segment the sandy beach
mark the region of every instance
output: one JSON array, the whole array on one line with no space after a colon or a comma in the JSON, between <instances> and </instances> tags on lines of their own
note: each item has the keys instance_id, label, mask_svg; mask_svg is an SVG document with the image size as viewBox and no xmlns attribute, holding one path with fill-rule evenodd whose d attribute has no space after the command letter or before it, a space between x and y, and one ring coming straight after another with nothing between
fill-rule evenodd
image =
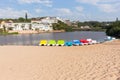
<instances>
[{"instance_id":1,"label":"sandy beach","mask_svg":"<svg viewBox=\"0 0 120 80\"><path fill-rule=\"evenodd\" d=\"M88 45L84 46L64 47L50 47L30 46L0 46L0 80L120 80L120 40L115 40L115 41L103 43L104 44Z\"/></svg>"}]
</instances>

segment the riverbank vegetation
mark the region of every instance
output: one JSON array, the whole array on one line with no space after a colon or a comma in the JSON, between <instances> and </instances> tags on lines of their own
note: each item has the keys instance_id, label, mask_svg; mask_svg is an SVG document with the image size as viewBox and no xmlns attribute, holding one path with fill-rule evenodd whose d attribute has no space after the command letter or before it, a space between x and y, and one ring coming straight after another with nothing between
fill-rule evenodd
<instances>
[{"instance_id":1,"label":"riverbank vegetation","mask_svg":"<svg viewBox=\"0 0 120 80\"><path fill-rule=\"evenodd\" d=\"M108 27L106 31L106 33L107 35L116 37L120 38L120 21L115 21L117 22L113 22L113 24Z\"/></svg>"},{"instance_id":2,"label":"riverbank vegetation","mask_svg":"<svg viewBox=\"0 0 120 80\"><path fill-rule=\"evenodd\" d=\"M54 31L55 30L59 30L72 31L104 31L104 33L109 26L110 25L114 22L101 22L95 21L81 22L77 21L79 22L71 22L71 25L69 25L66 23L59 21L57 22L59 23L54 23L53 26Z\"/></svg>"},{"instance_id":3,"label":"riverbank vegetation","mask_svg":"<svg viewBox=\"0 0 120 80\"><path fill-rule=\"evenodd\" d=\"M7 30L3 29L0 29L0 35L7 35L18 34L18 32L10 32L10 34Z\"/></svg>"},{"instance_id":4,"label":"riverbank vegetation","mask_svg":"<svg viewBox=\"0 0 120 80\"><path fill-rule=\"evenodd\" d=\"M106 31L106 30L109 26L110 25L114 22L104 22L92 21L78 22L80 21L73 23L73 25L77 26L74 28L73 29L81 31Z\"/></svg>"}]
</instances>

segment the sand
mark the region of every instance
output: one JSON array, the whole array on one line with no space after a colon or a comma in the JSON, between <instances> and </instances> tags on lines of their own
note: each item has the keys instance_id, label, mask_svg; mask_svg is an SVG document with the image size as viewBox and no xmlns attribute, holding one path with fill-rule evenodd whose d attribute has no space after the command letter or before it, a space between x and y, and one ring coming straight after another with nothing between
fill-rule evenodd
<instances>
[{"instance_id":1,"label":"sand","mask_svg":"<svg viewBox=\"0 0 120 80\"><path fill-rule=\"evenodd\" d=\"M99 44L86 46L72 47L51 47L23 46L1 46L0 49L0 80L120 80L120 40L116 40L118 41L108 42L107 42L103 44Z\"/></svg>"}]
</instances>

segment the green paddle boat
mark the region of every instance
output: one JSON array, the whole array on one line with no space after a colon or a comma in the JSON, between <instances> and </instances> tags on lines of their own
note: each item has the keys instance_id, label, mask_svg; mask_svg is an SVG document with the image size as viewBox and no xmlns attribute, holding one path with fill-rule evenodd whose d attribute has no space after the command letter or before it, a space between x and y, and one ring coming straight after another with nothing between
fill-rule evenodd
<instances>
[{"instance_id":1,"label":"green paddle boat","mask_svg":"<svg viewBox=\"0 0 120 80\"><path fill-rule=\"evenodd\" d=\"M48 46L56 46L56 41L54 40L49 40L48 42Z\"/></svg>"},{"instance_id":2,"label":"green paddle boat","mask_svg":"<svg viewBox=\"0 0 120 80\"><path fill-rule=\"evenodd\" d=\"M57 46L64 46L65 42L64 40L58 40L57 42Z\"/></svg>"}]
</instances>

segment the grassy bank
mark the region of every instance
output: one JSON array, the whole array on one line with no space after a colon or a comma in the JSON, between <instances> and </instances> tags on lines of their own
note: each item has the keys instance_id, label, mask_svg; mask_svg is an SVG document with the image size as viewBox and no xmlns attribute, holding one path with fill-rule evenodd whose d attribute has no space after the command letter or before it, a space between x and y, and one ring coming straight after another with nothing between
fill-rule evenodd
<instances>
[{"instance_id":1,"label":"grassy bank","mask_svg":"<svg viewBox=\"0 0 120 80\"><path fill-rule=\"evenodd\" d=\"M18 32L10 32L12 33L6 32L0 32L0 35L9 35L18 34Z\"/></svg>"}]
</instances>

